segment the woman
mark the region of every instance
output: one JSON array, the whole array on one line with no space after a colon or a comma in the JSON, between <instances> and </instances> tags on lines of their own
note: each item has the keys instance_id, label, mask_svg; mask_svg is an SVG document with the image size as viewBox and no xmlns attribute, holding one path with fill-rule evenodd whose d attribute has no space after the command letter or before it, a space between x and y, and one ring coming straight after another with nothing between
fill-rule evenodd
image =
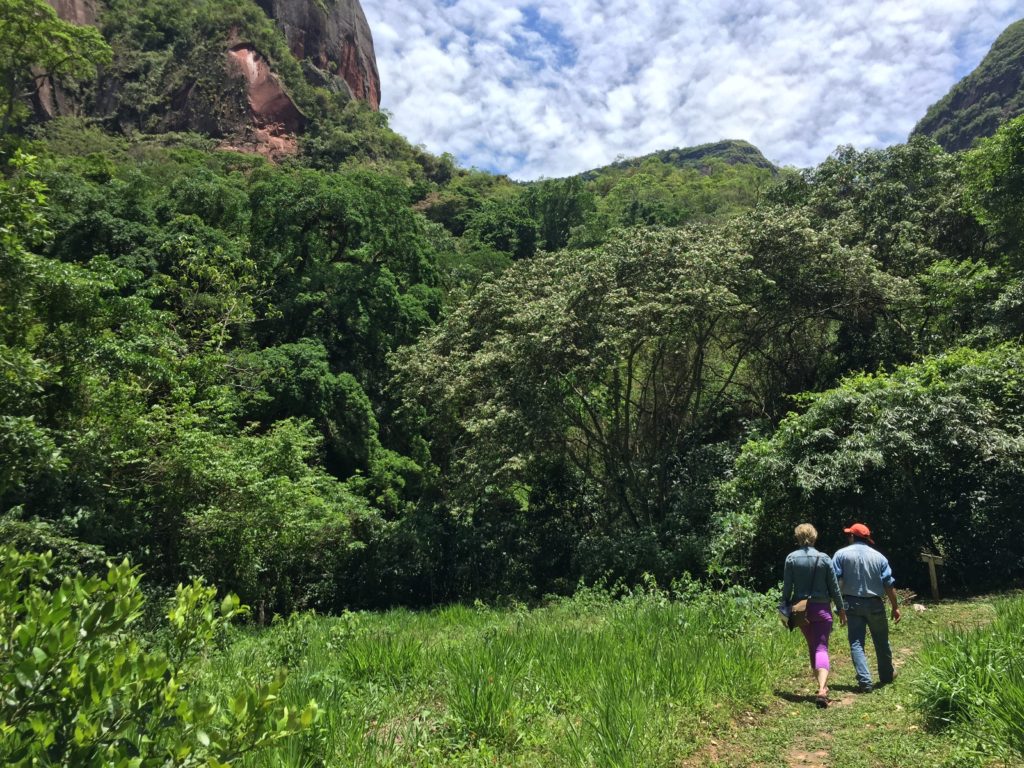
<instances>
[{"instance_id":1,"label":"woman","mask_svg":"<svg viewBox=\"0 0 1024 768\"><path fill-rule=\"evenodd\" d=\"M802 523L795 528L796 543L800 548L787 555L784 568L783 603L787 606L804 598L808 599L806 615L809 623L801 628L807 641L812 673L817 682L818 692L815 699L818 707L823 708L828 706L828 690L827 683L830 667L828 644L833 622L830 602L837 607L842 627L846 625L846 615L832 561L827 555L813 548L818 536L816 529L810 523Z\"/></svg>"}]
</instances>

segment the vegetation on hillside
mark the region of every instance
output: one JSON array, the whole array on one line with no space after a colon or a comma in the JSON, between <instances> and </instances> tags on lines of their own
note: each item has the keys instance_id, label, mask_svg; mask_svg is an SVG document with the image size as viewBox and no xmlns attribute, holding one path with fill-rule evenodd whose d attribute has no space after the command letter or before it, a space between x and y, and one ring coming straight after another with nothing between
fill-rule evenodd
<instances>
[{"instance_id":1,"label":"vegetation on hillside","mask_svg":"<svg viewBox=\"0 0 1024 768\"><path fill-rule=\"evenodd\" d=\"M110 1L97 33L60 24L42 0L0 0L0 19L26 11L0 30L0 451L0 537L19 548L0 550L0 760L25 765L537 764L623 766L670 764L693 747L695 734L765 700L794 651L792 638L773 633L770 598L727 583L770 588L795 521L814 521L828 549L854 517L870 522L902 585L915 585L920 548L944 554L943 584L968 592L1023 583L1020 507L1024 499L1024 116L1008 122L969 152L951 155L926 136L880 151L842 147L814 169L776 171L748 144L663 152L574 177L521 184L431 155L389 130L386 116L307 85L275 27L254 3ZM931 724L976 751L990 745L1009 761L1021 755L1019 604L1006 603L993 627L946 636L943 651L928 651L917 703ZM297 155L280 164L214 147L242 103L224 65L224 36L234 28L273 63L310 121ZM41 72L56 76L86 107L83 117L32 125L26 101ZM167 118L167 107L191 80L193 106L209 125ZM434 613L369 615L351 609L459 603ZM167 605L166 623L145 609L138 570L146 571L151 606ZM238 634L227 625L244 614L270 631ZM466 606L476 598L508 601L510 610ZM532 613L517 600L548 603Z\"/></svg>"},{"instance_id":2,"label":"vegetation on hillside","mask_svg":"<svg viewBox=\"0 0 1024 768\"><path fill-rule=\"evenodd\" d=\"M997 39L978 67L960 81L941 99L931 106L915 128L912 135L923 135L931 137L941 146L951 152L970 148L977 140L992 136L1001 124L1024 113L1024 19L1010 25Z\"/></svg>"}]
</instances>

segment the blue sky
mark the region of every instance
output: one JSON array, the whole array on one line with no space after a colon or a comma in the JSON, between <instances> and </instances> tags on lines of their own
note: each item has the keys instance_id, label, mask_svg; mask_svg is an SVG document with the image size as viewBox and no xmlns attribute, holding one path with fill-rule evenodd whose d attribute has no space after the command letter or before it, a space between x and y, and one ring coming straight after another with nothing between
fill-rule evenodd
<instances>
[{"instance_id":1,"label":"blue sky","mask_svg":"<svg viewBox=\"0 0 1024 768\"><path fill-rule=\"evenodd\" d=\"M926 109L978 63L1001 30L1024 14L1024 0L847 0L843 3L798 0L395 0L362 0L373 34L382 83L382 107L391 113L393 128L434 153L451 152L461 163L523 179L561 176L604 165L619 157L729 138L750 140L777 164L815 166L841 143L867 149L903 141Z\"/></svg>"}]
</instances>

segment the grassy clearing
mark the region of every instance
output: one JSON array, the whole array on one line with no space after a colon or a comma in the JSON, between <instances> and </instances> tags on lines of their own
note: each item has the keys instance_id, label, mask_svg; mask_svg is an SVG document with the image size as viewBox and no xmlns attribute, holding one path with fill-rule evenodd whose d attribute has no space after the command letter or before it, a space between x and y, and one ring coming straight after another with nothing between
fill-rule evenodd
<instances>
[{"instance_id":1,"label":"grassy clearing","mask_svg":"<svg viewBox=\"0 0 1024 768\"><path fill-rule=\"evenodd\" d=\"M316 733L282 743L276 751L253 758L244 766L552 766L749 768L771 766L867 768L989 768L1024 765L1009 749L994 749L993 735L1019 734L1020 693L1022 601L937 602L922 612L907 610L891 634L899 678L869 695L857 694L844 631L837 627L833 639L832 707L816 710L801 636L779 629L769 599L739 591L724 595L693 593L675 601L653 589L617 599L593 590L536 610L457 606L421 613L403 611L323 617L302 614L262 632L241 635L210 667L211 685L226 685L240 674L261 677L281 665L292 669L284 697L293 706L315 698L326 713ZM1007 702L1006 716L983 723L993 701ZM977 689L991 697L974 706ZM976 660L992 674L978 674Z\"/></svg>"},{"instance_id":2,"label":"grassy clearing","mask_svg":"<svg viewBox=\"0 0 1024 768\"><path fill-rule=\"evenodd\" d=\"M226 684L240 673L258 676L285 664L292 672L283 696L294 706L315 698L325 713L316 734L283 743L277 751L250 760L248 766L496 766L666 766L693 750L708 726L725 723L736 712L768 702L782 660L794 654L791 638L778 630L769 599L741 591L724 594L695 593L675 601L655 589L616 599L596 590L535 610L455 606L427 613L350 614L332 618L300 615L259 634L241 637L211 667L211 685Z\"/></svg>"}]
</instances>

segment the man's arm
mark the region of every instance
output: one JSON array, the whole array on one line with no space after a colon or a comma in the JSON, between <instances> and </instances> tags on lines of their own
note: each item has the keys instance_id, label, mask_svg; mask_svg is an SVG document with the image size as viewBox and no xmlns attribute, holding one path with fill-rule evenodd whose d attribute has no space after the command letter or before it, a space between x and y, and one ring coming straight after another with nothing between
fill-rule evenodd
<instances>
[{"instance_id":1,"label":"man's arm","mask_svg":"<svg viewBox=\"0 0 1024 768\"><path fill-rule=\"evenodd\" d=\"M838 550L832 557L832 566L837 580L842 578L843 574L842 560L841 555L842 550Z\"/></svg>"},{"instance_id":2,"label":"man's arm","mask_svg":"<svg viewBox=\"0 0 1024 768\"><path fill-rule=\"evenodd\" d=\"M894 586L895 581L888 561L883 555L882 564L881 577L885 591L890 603L893 622L898 623L901 617L896 592Z\"/></svg>"},{"instance_id":3,"label":"man's arm","mask_svg":"<svg viewBox=\"0 0 1024 768\"><path fill-rule=\"evenodd\" d=\"M890 603L892 619L894 623L899 623L901 617L901 613L898 604L897 595L894 586L890 585L885 585L885 591Z\"/></svg>"},{"instance_id":4,"label":"man's arm","mask_svg":"<svg viewBox=\"0 0 1024 768\"><path fill-rule=\"evenodd\" d=\"M847 618L844 605L835 571L835 563L826 557L830 564L826 577L826 581L830 598L836 607L840 618L840 622L841 626L845 626L847 622Z\"/></svg>"}]
</instances>

